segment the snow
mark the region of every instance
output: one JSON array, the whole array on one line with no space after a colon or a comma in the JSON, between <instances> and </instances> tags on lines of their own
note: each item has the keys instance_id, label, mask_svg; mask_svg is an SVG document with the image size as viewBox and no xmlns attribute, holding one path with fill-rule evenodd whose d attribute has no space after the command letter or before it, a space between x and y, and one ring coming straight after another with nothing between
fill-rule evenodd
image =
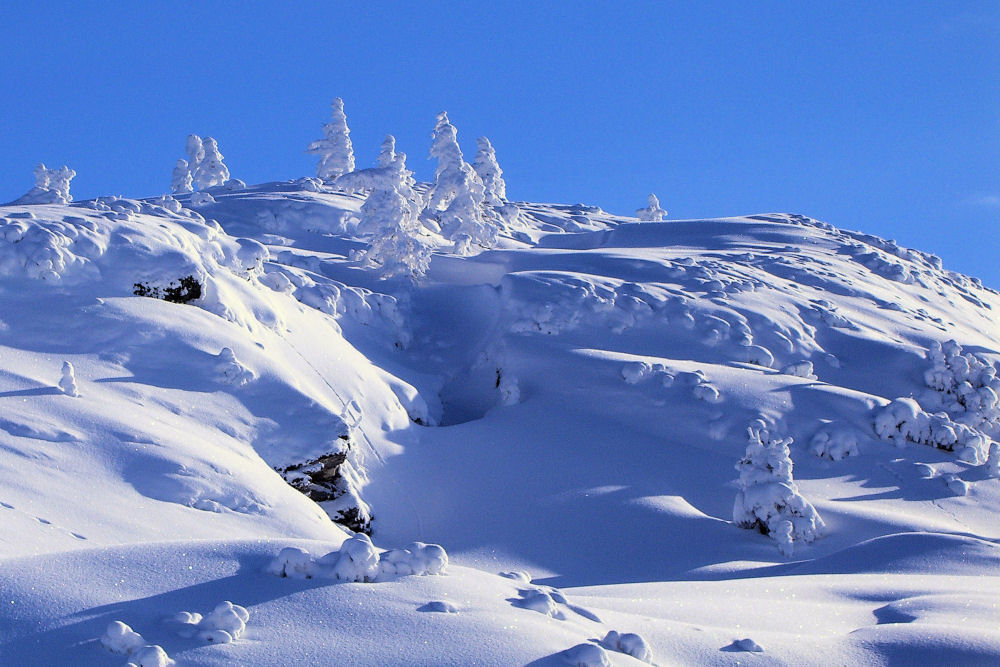
<instances>
[{"instance_id":1,"label":"snow","mask_svg":"<svg viewBox=\"0 0 1000 667\"><path fill-rule=\"evenodd\" d=\"M441 188L436 207L411 223L434 184L415 184L394 141L373 169L353 171L333 182L310 178L246 186L229 178L204 190L140 199L50 200L0 206L0 565L0 664L114 664L310 664L732 664L754 660L778 664L997 663L1000 650L994 601L1000 589L997 377L1000 295L915 249L792 214L643 223L581 204L516 203L511 221L487 199L485 177L453 160L473 205L496 234L456 248L445 213L458 195ZM396 192L428 259L416 281L363 260L382 226L362 224L367 200L377 190ZM463 159L445 115L439 132L441 158ZM188 169L213 161L207 138L188 144Z\"/></svg>"}]
</instances>

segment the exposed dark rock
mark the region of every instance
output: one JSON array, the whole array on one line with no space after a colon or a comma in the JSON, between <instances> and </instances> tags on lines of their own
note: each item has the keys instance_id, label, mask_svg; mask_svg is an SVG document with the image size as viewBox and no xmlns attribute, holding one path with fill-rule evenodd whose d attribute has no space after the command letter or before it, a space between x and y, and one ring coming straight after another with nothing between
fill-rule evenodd
<instances>
[{"instance_id":1,"label":"exposed dark rock","mask_svg":"<svg viewBox=\"0 0 1000 667\"><path fill-rule=\"evenodd\" d=\"M166 286L151 285L147 282L135 283L133 287L133 295L156 298L175 303L187 303L202 297L202 287L192 274L171 282Z\"/></svg>"}]
</instances>

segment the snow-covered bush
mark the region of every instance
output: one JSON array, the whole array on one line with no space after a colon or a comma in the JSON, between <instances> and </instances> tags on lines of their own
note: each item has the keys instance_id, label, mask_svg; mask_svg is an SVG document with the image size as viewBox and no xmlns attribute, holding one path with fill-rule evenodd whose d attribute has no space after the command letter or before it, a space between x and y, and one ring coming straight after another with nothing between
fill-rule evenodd
<instances>
[{"instance_id":1,"label":"snow-covered bush","mask_svg":"<svg viewBox=\"0 0 1000 667\"><path fill-rule=\"evenodd\" d=\"M994 442L990 444L988 455L984 464L985 471L987 476L993 478L1000 478L1000 443Z\"/></svg>"},{"instance_id":2,"label":"snow-covered bush","mask_svg":"<svg viewBox=\"0 0 1000 667\"><path fill-rule=\"evenodd\" d=\"M783 374L814 380L818 378L813 371L813 363L807 360L801 360L786 365L781 369Z\"/></svg>"},{"instance_id":3,"label":"snow-covered bush","mask_svg":"<svg viewBox=\"0 0 1000 667\"><path fill-rule=\"evenodd\" d=\"M640 221L662 221L664 216L669 212L660 207L659 201L655 194L648 194L648 207L637 209L636 214Z\"/></svg>"},{"instance_id":4,"label":"snow-covered bush","mask_svg":"<svg viewBox=\"0 0 1000 667\"><path fill-rule=\"evenodd\" d=\"M493 207L499 207L506 203L506 185L502 175L502 171L497 162L495 150L487 137L478 137L477 142L477 152L473 162L473 168L483 183L484 187L485 205Z\"/></svg>"},{"instance_id":5,"label":"snow-covered bush","mask_svg":"<svg viewBox=\"0 0 1000 667\"><path fill-rule=\"evenodd\" d=\"M206 137L202 144L204 157L192 171L193 184L201 190L224 185L230 178L230 173L223 161L223 157L219 151L216 140L211 137Z\"/></svg>"},{"instance_id":6,"label":"snow-covered bush","mask_svg":"<svg viewBox=\"0 0 1000 667\"><path fill-rule=\"evenodd\" d=\"M12 203L17 204L68 204L73 200L70 194L70 181L76 176L76 172L65 165L57 169L47 169L43 163L39 163L34 169L35 185L24 195Z\"/></svg>"},{"instance_id":7,"label":"snow-covered bush","mask_svg":"<svg viewBox=\"0 0 1000 667\"><path fill-rule=\"evenodd\" d=\"M438 545L419 542L414 542L404 549L396 549L387 551L380 556L379 565L379 574L386 577L412 575L432 575L443 574L448 562L448 556L444 549Z\"/></svg>"},{"instance_id":8,"label":"snow-covered bush","mask_svg":"<svg viewBox=\"0 0 1000 667\"><path fill-rule=\"evenodd\" d=\"M177 626L177 633L182 637L189 638L197 636L201 640L218 644L228 644L239 638L245 630L249 617L248 610L229 601L225 601L218 604L213 611L203 617L200 613L188 612L181 612L175 615L170 621Z\"/></svg>"},{"instance_id":9,"label":"snow-covered bush","mask_svg":"<svg viewBox=\"0 0 1000 667\"><path fill-rule=\"evenodd\" d=\"M108 650L114 653L122 655L128 655L147 644L140 634L132 630L130 626L120 621L114 621L109 624L104 633L100 638L101 644Z\"/></svg>"},{"instance_id":10,"label":"snow-covered bush","mask_svg":"<svg viewBox=\"0 0 1000 667\"><path fill-rule=\"evenodd\" d=\"M983 433L967 425L953 421L945 412L930 414L923 411L913 398L901 397L876 410L873 425L875 432L881 439L893 442L898 446L903 446L907 442L923 444L950 451L955 451L963 461L978 462L984 460L989 442Z\"/></svg>"},{"instance_id":11,"label":"snow-covered bush","mask_svg":"<svg viewBox=\"0 0 1000 667\"><path fill-rule=\"evenodd\" d=\"M757 425L748 428L749 443L745 455L735 467L741 473L738 481L739 491L734 501L733 520L741 528L756 529L776 540L782 553L787 556L791 555L794 543L802 542L809 543L819 536L825 524L813 507L799 492L792 475L793 466L789 449L792 440L772 438L765 428Z\"/></svg>"},{"instance_id":12,"label":"snow-covered bush","mask_svg":"<svg viewBox=\"0 0 1000 667\"><path fill-rule=\"evenodd\" d=\"M311 579L316 573L316 564L310 553L295 547L285 547L278 554L268 565L267 572L276 576L301 579Z\"/></svg>"},{"instance_id":13,"label":"snow-covered bush","mask_svg":"<svg viewBox=\"0 0 1000 667\"><path fill-rule=\"evenodd\" d=\"M132 654L126 667L169 667L176 663L167 654L161 646L157 645L147 645L138 649Z\"/></svg>"},{"instance_id":14,"label":"snow-covered bush","mask_svg":"<svg viewBox=\"0 0 1000 667\"><path fill-rule=\"evenodd\" d=\"M936 391L932 397L928 397L931 409L945 410L954 420L982 430L996 437L1000 436L1000 368L995 364L975 354L963 352L962 346L952 339L943 344L933 341L926 355L932 366L923 374L927 386Z\"/></svg>"},{"instance_id":15,"label":"snow-covered bush","mask_svg":"<svg viewBox=\"0 0 1000 667\"><path fill-rule=\"evenodd\" d=\"M432 136L431 156L438 160L434 183L428 195L428 202L424 215L434 220L439 227L443 236L455 243L456 252L463 254L470 251L472 244L487 248L496 244L499 227L497 217L484 215L485 189L482 181L474 169L465 161L457 140L457 131L450 122L445 111L437 115L437 123Z\"/></svg>"},{"instance_id":16,"label":"snow-covered bush","mask_svg":"<svg viewBox=\"0 0 1000 667\"><path fill-rule=\"evenodd\" d=\"M188 161L180 158L176 163L172 171L171 192L176 193L189 193L193 191L193 182L191 172Z\"/></svg>"},{"instance_id":17,"label":"snow-covered bush","mask_svg":"<svg viewBox=\"0 0 1000 667\"><path fill-rule=\"evenodd\" d=\"M810 451L818 457L836 461L852 456L857 456L860 452L856 435L852 432L843 428L828 427L820 430L813 436L810 446Z\"/></svg>"},{"instance_id":18,"label":"snow-covered bush","mask_svg":"<svg viewBox=\"0 0 1000 667\"><path fill-rule=\"evenodd\" d=\"M606 652L601 646L591 643L582 643L560 652L561 658L565 663L574 667L610 667L611 663Z\"/></svg>"},{"instance_id":19,"label":"snow-covered bush","mask_svg":"<svg viewBox=\"0 0 1000 667\"><path fill-rule=\"evenodd\" d=\"M648 644L642 636L634 633L621 633L613 630L608 632L601 642L607 649L629 655L642 662L648 663L652 664L652 652Z\"/></svg>"},{"instance_id":20,"label":"snow-covered bush","mask_svg":"<svg viewBox=\"0 0 1000 667\"><path fill-rule=\"evenodd\" d=\"M215 367L218 377L221 382L238 386L242 386L255 379L255 374L238 361L232 349L228 347L223 347L218 356L218 360Z\"/></svg>"},{"instance_id":21,"label":"snow-covered bush","mask_svg":"<svg viewBox=\"0 0 1000 667\"><path fill-rule=\"evenodd\" d=\"M68 361L64 361L62 365L62 376L59 382L59 386L65 395L76 397L80 396L76 383L74 369L73 365Z\"/></svg>"},{"instance_id":22,"label":"snow-covered bush","mask_svg":"<svg viewBox=\"0 0 1000 667\"><path fill-rule=\"evenodd\" d=\"M208 192L203 192L199 191L192 194L189 200L189 205L193 207L201 207L216 203L215 198Z\"/></svg>"},{"instance_id":23,"label":"snow-covered bush","mask_svg":"<svg viewBox=\"0 0 1000 667\"><path fill-rule=\"evenodd\" d=\"M326 181L331 181L344 174L354 171L355 163L352 143L349 136L350 132L348 127L342 98L335 98L331 105L331 120L323 126L324 138L312 142L306 149L308 153L320 156L317 168L317 176Z\"/></svg>"},{"instance_id":24,"label":"snow-covered bush","mask_svg":"<svg viewBox=\"0 0 1000 667\"><path fill-rule=\"evenodd\" d=\"M369 582L374 580L379 573L379 556L369 537L364 534L359 534L344 541L339 551L330 553L318 560L318 564L328 576L344 581L359 582Z\"/></svg>"}]
</instances>

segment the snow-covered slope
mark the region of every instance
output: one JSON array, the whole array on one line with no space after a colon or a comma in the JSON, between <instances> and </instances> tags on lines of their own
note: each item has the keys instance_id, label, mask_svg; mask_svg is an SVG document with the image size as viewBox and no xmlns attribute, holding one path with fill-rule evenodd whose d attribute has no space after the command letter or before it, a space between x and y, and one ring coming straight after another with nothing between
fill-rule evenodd
<instances>
[{"instance_id":1,"label":"snow-covered slope","mask_svg":"<svg viewBox=\"0 0 1000 667\"><path fill-rule=\"evenodd\" d=\"M437 252L424 281L381 280L355 259L366 243L354 233L362 198L307 180L163 198L0 207L0 591L0 664L124 664L130 658L107 651L129 643L100 640L111 621L122 621L181 664L601 664L636 664L646 646L657 664L734 664L756 658L772 664L994 663L1000 659L999 483L989 448L999 437L1000 294L948 270L933 256L795 215L641 223L581 205L520 204L520 228L495 249L470 257ZM419 542L442 544L452 560L444 576L404 576L385 569L398 556L383 555L370 584L328 578L349 530L368 530L380 551ZM226 599L247 609L250 618L220 646L216 626L180 624L178 612L208 613ZM267 564L292 545L321 558L311 579L275 578ZM814 506L818 537L793 531L781 541L781 521L803 516L773 502ZM761 530L743 530L733 522L736 497L757 518ZM747 426L760 433L768 466L753 468Z\"/></svg>"}]
</instances>

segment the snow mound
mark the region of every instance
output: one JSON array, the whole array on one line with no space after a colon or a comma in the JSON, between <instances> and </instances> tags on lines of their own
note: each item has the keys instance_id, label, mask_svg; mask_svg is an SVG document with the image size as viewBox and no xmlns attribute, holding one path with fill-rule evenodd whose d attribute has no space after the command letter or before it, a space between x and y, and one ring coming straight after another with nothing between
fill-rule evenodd
<instances>
[{"instance_id":1,"label":"snow mound","mask_svg":"<svg viewBox=\"0 0 1000 667\"><path fill-rule=\"evenodd\" d=\"M131 654L138 649L146 645L146 643L142 636L126 624L120 621L114 621L108 625L104 633L100 638L101 644L111 652L123 655L127 655Z\"/></svg>"},{"instance_id":2,"label":"snow mound","mask_svg":"<svg viewBox=\"0 0 1000 667\"><path fill-rule=\"evenodd\" d=\"M611 663L606 652L601 646L591 643L581 643L562 652L561 655L563 662L574 667L610 667Z\"/></svg>"},{"instance_id":3,"label":"snow mound","mask_svg":"<svg viewBox=\"0 0 1000 667\"><path fill-rule=\"evenodd\" d=\"M621 633L613 630L608 632L601 642L607 649L629 655L642 662L652 664L653 660L652 651L643 637L634 633Z\"/></svg>"},{"instance_id":4,"label":"snow mound","mask_svg":"<svg viewBox=\"0 0 1000 667\"><path fill-rule=\"evenodd\" d=\"M186 638L196 637L206 642L218 644L228 644L241 637L246 628L246 624L249 619L249 612L242 606L236 605L229 601L220 602L210 613L203 616L199 613L185 612L180 612L170 619L177 627L178 635Z\"/></svg>"}]
</instances>

